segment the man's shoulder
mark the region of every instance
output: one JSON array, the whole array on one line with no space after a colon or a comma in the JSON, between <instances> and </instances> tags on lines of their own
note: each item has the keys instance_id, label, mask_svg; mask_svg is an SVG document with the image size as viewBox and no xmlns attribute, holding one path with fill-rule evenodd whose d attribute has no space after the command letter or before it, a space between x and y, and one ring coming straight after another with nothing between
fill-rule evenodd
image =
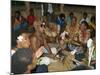
<instances>
[{"instance_id":1,"label":"man's shoulder","mask_svg":"<svg viewBox=\"0 0 100 75\"><path fill-rule=\"evenodd\" d=\"M37 39L36 35L34 34L35 35L31 37L32 42L33 41L36 41Z\"/></svg>"}]
</instances>

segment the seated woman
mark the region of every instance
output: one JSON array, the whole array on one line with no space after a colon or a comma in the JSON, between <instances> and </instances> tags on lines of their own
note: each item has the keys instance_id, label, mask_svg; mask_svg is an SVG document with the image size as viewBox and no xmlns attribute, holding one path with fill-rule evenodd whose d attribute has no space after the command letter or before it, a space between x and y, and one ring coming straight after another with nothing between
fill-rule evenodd
<instances>
[{"instance_id":1,"label":"seated woman","mask_svg":"<svg viewBox=\"0 0 100 75\"><path fill-rule=\"evenodd\" d=\"M74 58L80 61L84 58L83 49L83 48L79 40L79 24L78 26L76 17L73 17L71 23L71 25L70 26L66 26L66 31L68 38L67 37L68 40L66 44L67 44L67 47L68 51L69 51L76 57Z\"/></svg>"},{"instance_id":2,"label":"seated woman","mask_svg":"<svg viewBox=\"0 0 100 75\"><path fill-rule=\"evenodd\" d=\"M88 38L89 40L90 34L90 29L88 23L85 21L83 21L80 26L79 35L79 41L84 45L86 45Z\"/></svg>"},{"instance_id":3,"label":"seated woman","mask_svg":"<svg viewBox=\"0 0 100 75\"><path fill-rule=\"evenodd\" d=\"M77 36L79 29L79 25L77 23L77 18L75 17L73 17L71 23L71 25L70 26L66 26L66 30L68 33L69 38L72 40L78 41L78 37Z\"/></svg>"},{"instance_id":4,"label":"seated woman","mask_svg":"<svg viewBox=\"0 0 100 75\"><path fill-rule=\"evenodd\" d=\"M79 40L83 48L84 48L83 53L86 59L88 57L88 53L87 50L88 52L87 45L87 41L89 40L91 32L90 34L90 30L91 31L87 22L86 21L82 21L84 22L81 22L79 33ZM79 55L79 57L80 57L80 56Z\"/></svg>"},{"instance_id":5,"label":"seated woman","mask_svg":"<svg viewBox=\"0 0 100 75\"><path fill-rule=\"evenodd\" d=\"M50 26L45 29L45 33L47 37L47 41L50 43L51 42L55 42L56 41L57 33L57 27L55 23L51 23L48 25Z\"/></svg>"}]
</instances>

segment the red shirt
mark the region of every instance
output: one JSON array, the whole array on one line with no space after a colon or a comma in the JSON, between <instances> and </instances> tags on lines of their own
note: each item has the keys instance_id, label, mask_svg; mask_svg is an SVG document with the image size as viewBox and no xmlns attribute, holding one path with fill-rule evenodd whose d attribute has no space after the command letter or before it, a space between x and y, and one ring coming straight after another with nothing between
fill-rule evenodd
<instances>
[{"instance_id":1,"label":"red shirt","mask_svg":"<svg viewBox=\"0 0 100 75\"><path fill-rule=\"evenodd\" d=\"M35 20L35 16L29 15L27 18L29 25L33 25L33 24Z\"/></svg>"}]
</instances>

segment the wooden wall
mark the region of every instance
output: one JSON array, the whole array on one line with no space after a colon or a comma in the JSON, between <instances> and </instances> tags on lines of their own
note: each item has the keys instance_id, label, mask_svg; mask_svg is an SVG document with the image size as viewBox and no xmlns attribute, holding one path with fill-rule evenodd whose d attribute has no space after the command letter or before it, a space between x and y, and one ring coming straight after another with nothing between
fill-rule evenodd
<instances>
[{"instance_id":1,"label":"wooden wall","mask_svg":"<svg viewBox=\"0 0 100 75\"><path fill-rule=\"evenodd\" d=\"M96 14L96 7L94 6L87 6L75 5L71 5L65 4L63 8L63 10L66 16L69 16L67 15L71 12L74 12L75 15L78 19L79 22L82 17L82 14L85 12L87 12L89 17L91 17L91 16ZM16 1L16 4L12 4L11 9L12 15L14 15L14 13L16 10L20 10L23 16L26 18L28 14L27 11L27 6L23 4L23 5L18 6ZM32 2L34 3L30 3L30 7L34 9L34 15L37 16L41 16L41 3L36 3ZM60 10L60 6L62 5L59 4L53 4L53 6L54 14L57 15L61 12ZM45 3L45 8L47 8L47 4L45 2L44 5ZM25 1L24 3L26 4ZM28 3L28 2L27 1L27 3Z\"/></svg>"}]
</instances>

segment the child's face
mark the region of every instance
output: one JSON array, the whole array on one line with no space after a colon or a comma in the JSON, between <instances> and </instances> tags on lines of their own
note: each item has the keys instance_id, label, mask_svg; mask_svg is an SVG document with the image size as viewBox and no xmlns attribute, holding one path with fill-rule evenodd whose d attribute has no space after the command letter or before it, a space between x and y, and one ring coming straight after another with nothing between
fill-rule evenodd
<instances>
[{"instance_id":1,"label":"child's face","mask_svg":"<svg viewBox=\"0 0 100 75\"><path fill-rule=\"evenodd\" d=\"M22 35L23 37L22 41L21 42L21 46L24 48L29 48L30 44L30 41L28 35L24 35L26 36Z\"/></svg>"},{"instance_id":2,"label":"child's face","mask_svg":"<svg viewBox=\"0 0 100 75\"><path fill-rule=\"evenodd\" d=\"M66 18L62 17L62 21L63 20Z\"/></svg>"},{"instance_id":3,"label":"child's face","mask_svg":"<svg viewBox=\"0 0 100 75\"><path fill-rule=\"evenodd\" d=\"M28 38L24 38L26 39L23 39L23 47L25 48L29 48L30 44L30 42Z\"/></svg>"}]
</instances>

